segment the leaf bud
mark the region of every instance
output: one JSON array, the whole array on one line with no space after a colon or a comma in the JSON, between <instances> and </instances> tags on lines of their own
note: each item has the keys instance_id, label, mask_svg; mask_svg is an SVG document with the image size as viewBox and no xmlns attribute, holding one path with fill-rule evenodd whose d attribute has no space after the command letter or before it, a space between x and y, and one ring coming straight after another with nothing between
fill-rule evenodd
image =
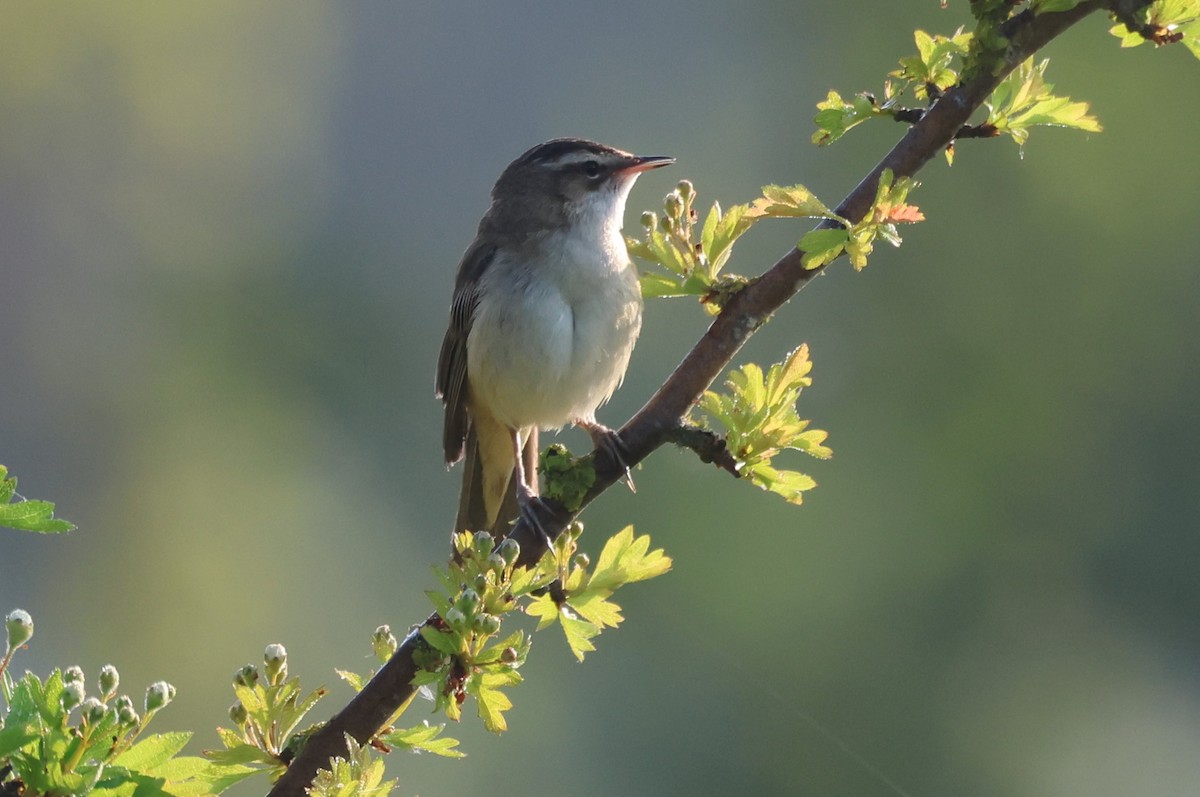
<instances>
[{"instance_id":1,"label":"leaf bud","mask_svg":"<svg viewBox=\"0 0 1200 797\"><path fill-rule=\"evenodd\" d=\"M520 552L520 544L515 540L507 537L497 548L496 553L503 559L507 566L512 566L518 559Z\"/></svg>"},{"instance_id":2,"label":"leaf bud","mask_svg":"<svg viewBox=\"0 0 1200 797\"><path fill-rule=\"evenodd\" d=\"M144 709L147 714L154 712L168 705L175 698L176 691L174 686L165 681L159 681L152 684L147 689L144 701Z\"/></svg>"},{"instance_id":3,"label":"leaf bud","mask_svg":"<svg viewBox=\"0 0 1200 797\"><path fill-rule=\"evenodd\" d=\"M252 688L256 685L260 677L259 672L255 665L249 663L236 670L233 680L234 685Z\"/></svg>"},{"instance_id":4,"label":"leaf bud","mask_svg":"<svg viewBox=\"0 0 1200 797\"><path fill-rule=\"evenodd\" d=\"M245 707L239 701L232 704L229 708L228 713L231 720L235 725L240 726L244 725L248 718L248 713Z\"/></svg>"},{"instance_id":5,"label":"leaf bud","mask_svg":"<svg viewBox=\"0 0 1200 797\"><path fill-rule=\"evenodd\" d=\"M111 698L115 693L119 685L119 674L114 665L106 664L101 668L98 679L99 691L106 699Z\"/></svg>"},{"instance_id":6,"label":"leaf bud","mask_svg":"<svg viewBox=\"0 0 1200 797\"><path fill-rule=\"evenodd\" d=\"M86 695L84 684L82 680L73 680L65 683L59 699L64 710L69 711L83 702Z\"/></svg>"},{"instance_id":7,"label":"leaf bud","mask_svg":"<svg viewBox=\"0 0 1200 797\"><path fill-rule=\"evenodd\" d=\"M34 625L30 614L22 609L14 609L5 617L5 624L7 639L7 651L11 652L26 643L33 636Z\"/></svg>"},{"instance_id":8,"label":"leaf bud","mask_svg":"<svg viewBox=\"0 0 1200 797\"><path fill-rule=\"evenodd\" d=\"M383 663L389 660L398 648L398 642L396 638L392 633L389 626L385 624L378 627L375 631L372 637L373 652L378 660Z\"/></svg>"}]
</instances>

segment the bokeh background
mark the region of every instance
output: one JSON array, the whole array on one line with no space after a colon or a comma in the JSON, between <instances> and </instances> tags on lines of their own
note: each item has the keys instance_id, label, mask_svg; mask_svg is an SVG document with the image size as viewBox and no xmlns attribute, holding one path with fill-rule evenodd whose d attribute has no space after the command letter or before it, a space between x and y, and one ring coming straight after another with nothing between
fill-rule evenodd
<instances>
[{"instance_id":1,"label":"bokeh background","mask_svg":"<svg viewBox=\"0 0 1200 797\"><path fill-rule=\"evenodd\" d=\"M216 744L235 668L281 641L306 684L334 687L325 714L349 696L332 668L368 669L369 632L383 622L401 630L426 614L431 564L444 559L459 477L442 469L433 373L455 267L503 165L531 144L556 135L587 135L640 153L676 155L678 166L642 177L630 201L630 219L687 176L706 200L747 201L764 182L803 182L836 203L902 131L881 121L822 151L808 145L814 104L828 91L877 90L918 27L949 33L966 21L966 4L778 1L614 2L606 4L406 2L4 4L0 35L0 460L20 477L22 494L51 499L79 531L56 539L0 531L0 610L30 610L38 632L16 670L115 663L131 691L164 677L180 690L158 729L196 729L195 749ZM791 460L821 483L800 509L734 481L678 451L660 450L637 475L638 495L614 489L586 514L596 539L632 521L676 558L674 573L620 595L629 621L579 667L555 633L539 636L504 737L491 737L472 719L455 728L470 758L394 757L401 794L462 795L489 783L492 795L1180 795L1200 793L1200 490L1200 370L1195 61L1182 49L1121 51L1096 17L1051 46L1051 78L1061 92L1091 101L1106 132L1036 131L1022 158L1011 141L963 142L954 167L932 162L916 199L928 216L898 251L884 246L860 276L841 262L792 301L744 354L767 363L807 340L817 365L800 413L832 433L833 461ZM627 382L600 418L616 425L639 407L706 325L694 303L653 302ZM773 222L742 241L730 269L760 272L808 228Z\"/></svg>"}]
</instances>

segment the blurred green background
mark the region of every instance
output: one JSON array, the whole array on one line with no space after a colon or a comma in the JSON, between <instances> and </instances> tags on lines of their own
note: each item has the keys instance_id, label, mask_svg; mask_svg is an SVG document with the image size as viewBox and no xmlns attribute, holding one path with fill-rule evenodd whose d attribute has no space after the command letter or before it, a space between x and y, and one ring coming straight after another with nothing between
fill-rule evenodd
<instances>
[{"instance_id":1,"label":"blurred green background","mask_svg":"<svg viewBox=\"0 0 1200 797\"><path fill-rule=\"evenodd\" d=\"M27 496L49 498L80 530L61 539L0 532L0 610L30 610L38 632L16 670L115 663L131 691L164 677L180 690L158 729L196 729L196 748L215 745L235 668L281 641L307 684L333 686L326 713L348 697L332 668L368 669L369 632L386 621L399 631L428 612L429 565L444 558L460 474L442 469L433 373L455 267L503 165L531 144L556 135L585 135L637 152L676 155L678 166L643 177L630 200L630 219L688 176L706 201L745 202L766 182L802 182L836 203L902 132L898 125L872 124L825 151L808 145L814 105L828 91L877 90L918 27L949 33L965 21L965 3L681 2L356 3L4 4L0 34L0 452ZM587 513L593 542L631 521L675 557L675 572L619 596L629 621L579 668L555 633L539 636L504 737L489 737L473 719L453 729L471 755L464 763L408 755L389 762L403 794L456 795L501 778L489 793L597 795L1180 795L1200 793L1200 576L1198 249L1195 62L1183 49L1120 51L1097 16L1051 47L1051 79L1061 92L1090 101L1106 132L1035 131L1023 159L1009 141L962 143L955 166L932 162L915 197L930 221L907 230L904 249L881 248L861 276L840 262L783 310L743 355L767 363L807 340L817 367L800 412L831 432L832 462L791 460L821 483L800 509L670 450L659 451L637 475L638 495L614 489ZM705 327L705 317L690 302L653 302L627 382L600 417L614 426L637 409ZM730 269L752 275L772 263L808 226L769 222L740 244Z\"/></svg>"}]
</instances>

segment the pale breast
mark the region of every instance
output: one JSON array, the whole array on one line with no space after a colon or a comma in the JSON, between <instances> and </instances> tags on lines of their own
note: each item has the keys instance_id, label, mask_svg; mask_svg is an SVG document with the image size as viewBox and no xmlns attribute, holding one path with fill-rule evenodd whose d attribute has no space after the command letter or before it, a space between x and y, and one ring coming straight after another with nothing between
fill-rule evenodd
<instances>
[{"instance_id":1,"label":"pale breast","mask_svg":"<svg viewBox=\"0 0 1200 797\"><path fill-rule=\"evenodd\" d=\"M608 230L598 239L547 240L537 256L522 260L499 258L480 282L480 300L468 340L468 378L475 401L484 401L498 419L515 428L528 427L557 428L579 419L592 420L597 407L607 400L622 380L640 328L642 303L636 275L618 232Z\"/></svg>"}]
</instances>

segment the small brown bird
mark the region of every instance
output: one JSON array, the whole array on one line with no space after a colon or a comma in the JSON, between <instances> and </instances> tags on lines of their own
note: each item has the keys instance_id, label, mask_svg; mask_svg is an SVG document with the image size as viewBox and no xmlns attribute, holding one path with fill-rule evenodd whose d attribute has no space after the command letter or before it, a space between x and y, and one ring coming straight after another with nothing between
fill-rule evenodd
<instances>
[{"instance_id":1,"label":"small brown bird","mask_svg":"<svg viewBox=\"0 0 1200 797\"><path fill-rule=\"evenodd\" d=\"M456 530L488 530L501 537L520 513L540 529L535 508L538 429L558 429L572 422L590 433L595 443L620 451L615 434L596 422L595 413L622 381L641 325L642 300L636 272L628 256L621 231L626 199L640 172L673 163L673 157L640 157L585 139L556 139L533 147L506 167L492 190L492 202L458 268L447 331L442 346L436 378L437 395L445 402L443 445L447 466L466 458Z\"/></svg>"}]
</instances>

